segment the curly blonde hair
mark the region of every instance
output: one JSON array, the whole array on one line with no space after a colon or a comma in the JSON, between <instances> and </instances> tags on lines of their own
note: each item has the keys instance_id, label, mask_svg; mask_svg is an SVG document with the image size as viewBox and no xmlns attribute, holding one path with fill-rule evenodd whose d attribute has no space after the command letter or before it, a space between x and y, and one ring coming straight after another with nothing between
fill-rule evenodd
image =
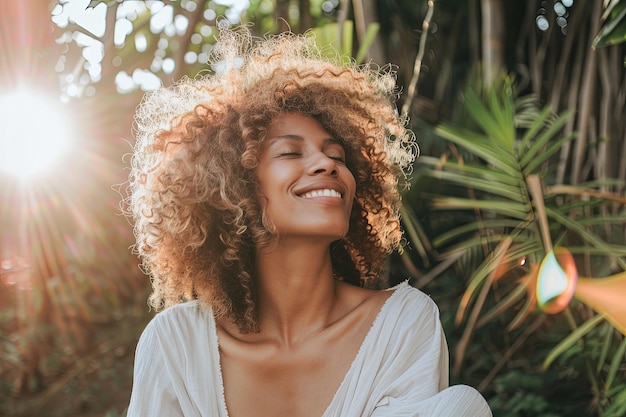
<instances>
[{"instance_id":1,"label":"curly blonde hair","mask_svg":"<svg viewBox=\"0 0 626 417\"><path fill-rule=\"evenodd\" d=\"M283 34L262 39L254 38L247 29L222 31L212 53L211 74L193 79L184 79L172 86L146 94L136 113L136 144L132 160L129 206L134 219L135 249L142 259L144 271L152 277L151 306L158 310L189 299L196 299L211 306L217 317L228 316L242 332L258 331L254 261L257 247L269 244L274 236L272 225L265 217L257 199L259 184L254 172L259 148L272 121L283 112L296 112L315 118L333 137L340 138L346 150L346 164L355 177L357 186L348 235L331 245L332 264L337 278L359 286L375 287L388 254L401 246L402 236L399 219L399 187L406 185L406 173L417 153L414 137L397 114L395 76L392 69L342 62L340 57L327 58L309 35Z\"/></svg>"}]
</instances>

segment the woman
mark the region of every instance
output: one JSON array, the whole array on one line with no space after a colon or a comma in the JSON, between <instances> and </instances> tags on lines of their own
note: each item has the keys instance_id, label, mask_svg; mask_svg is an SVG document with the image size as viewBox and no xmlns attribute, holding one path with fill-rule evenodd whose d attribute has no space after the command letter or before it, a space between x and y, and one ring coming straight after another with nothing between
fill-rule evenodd
<instances>
[{"instance_id":1,"label":"woman","mask_svg":"<svg viewBox=\"0 0 626 417\"><path fill-rule=\"evenodd\" d=\"M263 40L253 39L246 30L222 32L212 58L213 74L150 93L138 109L136 146L131 177L131 206L134 215L137 249L153 282L152 307L163 310L148 324L137 346L133 392L127 416L491 416L485 401L472 388L461 386L448 389L448 353L436 306L427 296L405 283L387 291L376 290L387 255L401 244L398 184L417 153L413 137L400 120L393 105L395 82L392 72L323 58L311 37L287 34Z\"/></svg>"}]
</instances>

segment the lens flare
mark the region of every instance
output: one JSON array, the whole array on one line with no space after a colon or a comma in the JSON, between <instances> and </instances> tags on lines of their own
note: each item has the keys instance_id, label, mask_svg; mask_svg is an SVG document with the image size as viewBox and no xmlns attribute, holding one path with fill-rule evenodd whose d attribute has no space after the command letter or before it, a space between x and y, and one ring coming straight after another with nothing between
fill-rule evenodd
<instances>
[{"instance_id":1,"label":"lens flare","mask_svg":"<svg viewBox=\"0 0 626 417\"><path fill-rule=\"evenodd\" d=\"M608 321L623 334L626 335L626 271L604 278L579 277L575 297L593 309L600 314L604 315L607 321Z\"/></svg>"},{"instance_id":2,"label":"lens flare","mask_svg":"<svg viewBox=\"0 0 626 417\"><path fill-rule=\"evenodd\" d=\"M561 312L568 305L574 294L578 277L578 272L572 255L567 249L558 247L548 252L542 261L539 270L536 289L537 301L540 308L545 312L551 314L555 314Z\"/></svg>"}]
</instances>

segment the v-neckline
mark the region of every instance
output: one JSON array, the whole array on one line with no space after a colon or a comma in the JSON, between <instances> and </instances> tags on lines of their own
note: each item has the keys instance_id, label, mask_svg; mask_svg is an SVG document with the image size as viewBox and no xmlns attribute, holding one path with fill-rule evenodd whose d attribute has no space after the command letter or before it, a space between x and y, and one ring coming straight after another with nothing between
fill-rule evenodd
<instances>
[{"instance_id":1,"label":"v-neckline","mask_svg":"<svg viewBox=\"0 0 626 417\"><path fill-rule=\"evenodd\" d=\"M385 313L392 298L396 297L399 291L409 284L406 281L383 291L393 291L391 295L385 300L375 317L368 331L364 337L355 356L342 380L329 403L320 417L325 417L327 413L331 410L334 404L337 400L339 394L343 389L346 384L356 365L361 359L364 348L368 343L374 332L373 331L378 325ZM217 375L221 393L220 398L223 417L229 417L228 409L226 403L224 382L221 363L221 358L219 348L219 339L216 320L211 312L210 318L214 335L214 345L212 350L214 355L214 359L218 366Z\"/></svg>"}]
</instances>

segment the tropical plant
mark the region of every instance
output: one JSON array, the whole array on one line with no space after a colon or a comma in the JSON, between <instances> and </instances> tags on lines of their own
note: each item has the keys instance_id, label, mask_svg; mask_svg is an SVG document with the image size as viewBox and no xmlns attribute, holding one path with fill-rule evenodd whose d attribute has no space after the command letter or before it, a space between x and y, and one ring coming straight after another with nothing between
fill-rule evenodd
<instances>
[{"instance_id":1,"label":"tropical plant","mask_svg":"<svg viewBox=\"0 0 626 417\"><path fill-rule=\"evenodd\" d=\"M594 40L593 43L594 48L608 46L626 42L626 1L622 0L611 0L607 5L603 14L603 24L600 31Z\"/></svg>"},{"instance_id":2,"label":"tropical plant","mask_svg":"<svg viewBox=\"0 0 626 417\"><path fill-rule=\"evenodd\" d=\"M472 83L462 94L462 106L456 121L438 125L434 133L448 142L448 151L439 156L421 156L413 190L405 196L405 226L409 231L420 230L425 232L411 236L414 246L432 248L428 254L444 264L462 264L466 290L459 298L455 324L464 328L455 348L454 376L462 373L473 338L480 334L502 349L494 357L479 388L486 390L493 379L526 344L533 344L534 332L545 332L563 342L544 341L543 366L547 369L557 357L565 358L561 364L586 375L593 393L593 405L602 413L626 405L620 388L626 381L622 367L624 360L623 335L588 306L573 300L560 315L548 317L537 308L536 289L544 258L556 247L565 247L574 254L578 272L589 277L604 277L626 270L626 249L624 234L626 198L614 191L622 184L618 181L599 181L569 186L555 184L555 160L564 145L574 138L575 134L562 134L572 113L555 114L549 106L540 108L532 96L518 97L511 77L504 77L490 87ZM501 334L486 336L480 332L494 323L505 326ZM597 330L609 343L603 345L596 343ZM443 223L446 228L438 229L434 226Z\"/></svg>"}]
</instances>

